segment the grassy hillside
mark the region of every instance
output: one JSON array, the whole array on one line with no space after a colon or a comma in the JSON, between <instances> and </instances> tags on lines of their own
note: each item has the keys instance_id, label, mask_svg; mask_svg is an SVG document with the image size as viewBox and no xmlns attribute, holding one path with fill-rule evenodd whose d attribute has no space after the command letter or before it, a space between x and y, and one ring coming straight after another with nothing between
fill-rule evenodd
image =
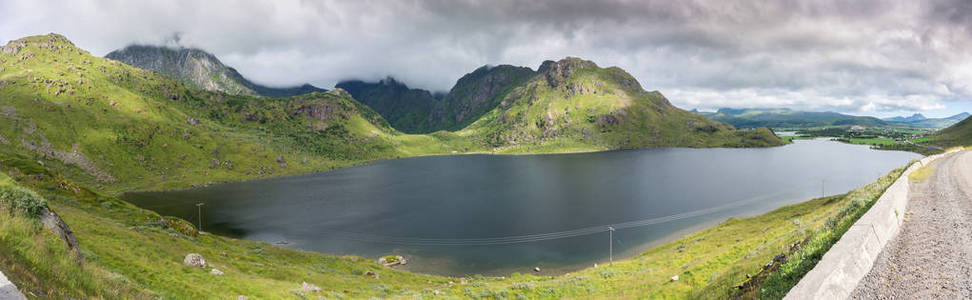
<instances>
[{"instance_id":1,"label":"grassy hillside","mask_svg":"<svg viewBox=\"0 0 972 300\"><path fill-rule=\"evenodd\" d=\"M483 66L459 79L452 89L445 95L436 95L426 90L410 88L390 77L374 83L353 80L340 82L335 86L347 91L357 100L370 107L380 114L396 129L410 133L428 133L442 130L455 131L464 128L497 106L500 100L515 87L535 75L531 69L506 65L498 66Z\"/></svg>"},{"instance_id":2,"label":"grassy hillside","mask_svg":"<svg viewBox=\"0 0 972 300\"><path fill-rule=\"evenodd\" d=\"M0 165L0 254L0 269L28 295L34 298L234 298L242 294L253 299L352 298L409 298L438 296L449 298L527 298L534 299L603 297L608 298L723 298L761 293L766 298L779 298L829 247L842 228L871 203L901 173L900 168L877 182L847 194L817 199L781 208L760 216L734 219L655 248L633 258L560 276L536 276L529 274L512 274L506 277L481 277L452 278L409 273L379 266L373 258L331 255L293 250L264 243L233 239L198 232L185 221L163 217L108 195L75 184L27 157L7 157ZM58 238L49 233L34 217L9 209L5 196L10 189L25 190L31 198L45 202L71 226L80 242L85 264L77 264ZM201 253L210 266L203 268L185 266L182 262L187 253ZM762 267L779 254L799 258L775 262L769 270ZM321 292L299 291L303 281L321 287ZM209 274L213 268L220 270L224 275ZM756 276L759 280L747 281L747 275Z\"/></svg>"},{"instance_id":3,"label":"grassy hillside","mask_svg":"<svg viewBox=\"0 0 972 300\"><path fill-rule=\"evenodd\" d=\"M411 133L426 133L436 131L429 120L429 116L439 100L435 95L425 90L411 88L393 78L389 77L375 83L370 83L357 80L345 81L339 83L334 87L346 90L357 100L373 109L389 122L391 126L401 131Z\"/></svg>"},{"instance_id":4,"label":"grassy hillside","mask_svg":"<svg viewBox=\"0 0 972 300\"><path fill-rule=\"evenodd\" d=\"M783 142L767 129L736 130L731 126L680 109L672 105L658 92L645 92L633 77L617 67L601 68L592 62L574 58L567 58L557 62L546 61L539 70L539 74L507 94L496 108L457 134L478 139L483 146L506 152L542 152L556 149L597 150L671 146L676 147L753 147L779 145Z\"/></svg>"},{"instance_id":5,"label":"grassy hillside","mask_svg":"<svg viewBox=\"0 0 972 300\"><path fill-rule=\"evenodd\" d=\"M499 106L462 131L417 135L404 134L390 127L384 119L340 90L283 98L267 98L190 89L169 78L107 59L90 56L62 36L53 34L24 38L5 45L0 53L0 128L0 154L25 156L38 160L83 185L114 192L185 187L223 181L301 173L344 167L374 160L419 155L476 152L566 152L666 146L705 147L771 146L783 143L767 130L735 130L730 126L675 108L657 92L644 92L635 80L618 68L601 69L592 63L573 58L545 64L541 73L505 95ZM503 94L499 87L485 92L469 92L487 95Z\"/></svg>"},{"instance_id":6,"label":"grassy hillside","mask_svg":"<svg viewBox=\"0 0 972 300\"><path fill-rule=\"evenodd\" d=\"M129 190L179 188L215 182L302 173L343 167L379 159L419 155L498 150L502 152L560 152L660 146L763 146L781 143L767 130L740 130L673 107L658 92L644 92L630 76L616 68L603 69L576 59L547 63L540 74L507 93L495 108L462 132L406 135L392 128L384 119L340 89L286 98L267 98L191 89L170 78L86 53L58 34L21 38L0 49L0 191L17 190L57 212L76 232L86 263L78 265L70 252L32 216L0 205L0 268L32 298L233 298L240 295L261 299L298 298L309 296L367 298L374 297L409 298L441 295L451 297L508 297L555 298L559 297L697 296L724 292L785 245L802 238L804 224L819 224L846 200L816 200L750 219L732 221L651 251L631 260L554 278L517 274L502 278L485 277L453 278L415 274L380 267L372 258L344 257L301 251L196 232L190 223L138 208L113 196ZM181 262L187 253L201 253L212 266L204 269L184 266ZM298 291L302 281L322 287L321 293ZM666 278L679 273L684 279L669 285ZM219 269L225 275L210 275L211 268Z\"/></svg>"},{"instance_id":7,"label":"grassy hillside","mask_svg":"<svg viewBox=\"0 0 972 300\"><path fill-rule=\"evenodd\" d=\"M85 185L113 191L183 187L221 181L310 172L348 166L372 160L424 154L449 153L456 149L445 144L451 137L443 135L413 136L397 132L375 113L340 90L292 97L271 99L190 89L166 77L110 60L91 56L61 36L52 34L21 39L4 46L0 58L0 154L31 157Z\"/></svg>"},{"instance_id":8,"label":"grassy hillside","mask_svg":"<svg viewBox=\"0 0 972 300\"><path fill-rule=\"evenodd\" d=\"M434 128L453 131L463 129L497 107L504 97L516 88L537 74L529 68L509 65L500 65L498 66L483 66L461 77L432 112L430 120Z\"/></svg>"},{"instance_id":9,"label":"grassy hillside","mask_svg":"<svg viewBox=\"0 0 972 300\"><path fill-rule=\"evenodd\" d=\"M941 130L932 136L932 141L929 143L946 148L954 146L965 146L972 145L972 117L968 117L963 120L947 128Z\"/></svg>"}]
</instances>

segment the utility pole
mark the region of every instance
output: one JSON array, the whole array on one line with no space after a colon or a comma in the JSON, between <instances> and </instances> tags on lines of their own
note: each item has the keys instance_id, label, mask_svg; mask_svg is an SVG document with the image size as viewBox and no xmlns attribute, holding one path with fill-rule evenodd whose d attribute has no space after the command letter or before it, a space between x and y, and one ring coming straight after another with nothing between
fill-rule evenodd
<instances>
[{"instance_id":1,"label":"utility pole","mask_svg":"<svg viewBox=\"0 0 972 300\"><path fill-rule=\"evenodd\" d=\"M825 195L825 180L827 179L822 179L821 188L821 197L824 197Z\"/></svg>"},{"instance_id":2,"label":"utility pole","mask_svg":"<svg viewBox=\"0 0 972 300\"><path fill-rule=\"evenodd\" d=\"M202 232L202 226L201 211L201 207L206 203L198 203L196 204L198 211L198 220L197 218L198 224L198 231Z\"/></svg>"},{"instance_id":3,"label":"utility pole","mask_svg":"<svg viewBox=\"0 0 972 300\"><path fill-rule=\"evenodd\" d=\"M609 264L613 265L613 233L615 230L615 228L610 226L608 227L609 235Z\"/></svg>"}]
</instances>

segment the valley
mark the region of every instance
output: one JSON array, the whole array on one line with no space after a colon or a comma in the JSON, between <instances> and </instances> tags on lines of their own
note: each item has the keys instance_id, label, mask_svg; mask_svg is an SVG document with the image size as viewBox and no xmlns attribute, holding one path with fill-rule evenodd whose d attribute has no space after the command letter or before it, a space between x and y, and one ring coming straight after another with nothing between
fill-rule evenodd
<instances>
[{"instance_id":1,"label":"valley","mask_svg":"<svg viewBox=\"0 0 972 300\"><path fill-rule=\"evenodd\" d=\"M279 0L135 1L0 0L0 300L57 299L742 299L971 298L972 260L972 204L967 197L972 164L971 6L956 0L880 1L847 5L824 1L703 1L423 0L329 1Z\"/></svg>"},{"instance_id":2,"label":"valley","mask_svg":"<svg viewBox=\"0 0 972 300\"><path fill-rule=\"evenodd\" d=\"M915 155L902 152L874 153L868 148L823 141L796 141L788 145L768 128L741 129L677 107L658 91L647 91L626 71L574 57L543 62L537 70L510 66L482 67L461 78L447 94L437 96L388 79L377 86L346 81L343 89L296 88L276 90L251 84L231 68L200 52L173 53L188 58L179 63L115 56L145 66L209 63L211 67L188 73L143 70L115 60L96 57L56 33L13 40L0 49L0 188L0 205L13 216L0 222L0 268L29 298L100 297L108 298L305 297L312 292L332 297L513 297L546 298L579 297L595 292L606 297L703 297L755 291L735 287L765 285L767 297L779 298L807 268L787 269L784 275L761 267L780 254L825 250L854 217L859 201L873 201L901 172L894 169ZM591 206L580 215L555 205L531 208L548 214L553 223L531 228L540 213L516 219L476 219L456 211L442 211L439 219L489 223L517 221L516 232L476 232L477 239L499 234L533 234L588 226L601 227L649 217L665 219L685 213L695 217L626 236L620 231L619 260L605 266L602 245L582 237L527 256L511 248L491 254L522 257L508 266L489 266L476 258L397 247L366 246L356 249L305 246L318 239L277 232L253 235L255 230L218 214L233 210L213 199L211 223L198 223L223 236L200 230L191 221L192 203L175 202L166 195L149 204L118 195L127 192L193 193L232 186L255 187L266 180L306 184L307 176L348 176L339 187L355 181L385 183L364 186L348 195L376 194L399 178L435 179L418 171L434 163L402 169L394 177L377 180L367 172L413 161L473 161L482 159L517 162L507 172L525 172L521 180L483 188L480 200L490 200L494 192L524 183L521 195L506 195L505 200L560 196L578 207ZM632 209L634 203L618 203L614 213L587 214L604 203L583 202L602 197L632 201L674 184L623 192L639 182L624 182L597 195L570 191L571 187L600 182L641 162L633 179L680 170L698 183L669 192L669 197L690 190L710 193L683 201L686 206L656 216ZM779 154L810 145L826 145L828 154L865 153L875 164L849 171L796 167L791 163L810 156ZM22 203L57 212L78 236L84 262L79 263ZM410 237L407 226L371 223L376 219L405 220L422 217L430 211L399 208L347 224L372 224L372 235ZM720 166L712 162L762 163L777 156L767 168L790 172L795 183L843 174L849 176L827 186L796 187L776 180L788 176L760 172L741 177L742 165ZM967 143L968 119L914 142L941 146ZM430 275L382 267L371 256L402 253L416 256L413 270L444 275ZM751 158L716 160L692 168L664 163L665 155L688 154L675 160L704 162L703 157L733 154ZM774 189L735 197L720 185L731 177L764 181L730 184L758 192L763 184ZM370 206L421 208L417 203L370 203L351 197L334 203L361 205L356 212L367 214ZM476 210L530 211L519 207L533 202L512 201L501 207L488 201ZM773 201L736 210L703 210L748 199ZM211 263L205 270L183 265L186 253L199 253ZM607 164L602 157L637 155L597 174L588 171ZM585 167L544 162L585 158L598 162ZM480 173L498 179L516 179L491 165ZM386 189L384 201L421 193ZM457 189L452 195L429 196L440 201L477 195ZM386 109L404 97L428 104ZM578 179L532 182L553 174L574 174ZM458 164L430 170L470 171L476 169ZM869 161L861 157L842 156L848 166ZM747 283L753 272L768 274L762 282ZM323 209L341 214L356 211L347 206ZM532 272L525 266L545 261L542 271ZM290 204L276 207L300 211L307 206ZM577 248L587 253L557 253L562 248ZM463 176L448 176L432 183L462 180ZM286 248L293 241L295 248L347 255L342 256ZM465 181L449 185L468 189L476 185ZM800 248L801 241L815 241L814 248ZM255 218L281 220L286 213ZM454 224L427 224L433 227L462 228ZM558 156L537 154L599 152ZM268 207L254 206L250 210L272 212ZM527 156L495 156L491 154L531 154ZM823 167L828 162L803 162ZM178 206L167 213L164 205Z\"/></svg>"}]
</instances>

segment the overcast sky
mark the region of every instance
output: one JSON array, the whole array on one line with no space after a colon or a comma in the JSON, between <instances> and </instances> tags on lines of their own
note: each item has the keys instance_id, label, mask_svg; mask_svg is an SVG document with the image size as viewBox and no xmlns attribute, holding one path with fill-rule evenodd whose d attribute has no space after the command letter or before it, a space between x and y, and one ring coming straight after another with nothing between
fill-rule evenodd
<instances>
[{"instance_id":1,"label":"overcast sky","mask_svg":"<svg viewBox=\"0 0 972 300\"><path fill-rule=\"evenodd\" d=\"M922 1L658 1L482 0L400 1L255 1L1 0L0 5L0 40L51 32L61 33L98 57L132 43L178 45L206 49L253 81L271 85L288 85L308 82L328 89L343 78L372 80L390 75L414 87L446 92L460 76L484 64L511 64L537 68L542 61L576 55L604 66L619 66L635 76L647 90L659 90L679 107L711 110L720 107L784 107L885 116L918 111L934 117L972 110L972 3L964 0Z\"/></svg>"}]
</instances>

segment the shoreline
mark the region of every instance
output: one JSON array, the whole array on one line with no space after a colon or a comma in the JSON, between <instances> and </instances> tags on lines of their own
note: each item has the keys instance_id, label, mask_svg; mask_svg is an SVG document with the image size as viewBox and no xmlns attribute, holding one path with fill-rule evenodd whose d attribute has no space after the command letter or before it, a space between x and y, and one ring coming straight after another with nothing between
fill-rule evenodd
<instances>
[{"instance_id":1,"label":"shoreline","mask_svg":"<svg viewBox=\"0 0 972 300\"><path fill-rule=\"evenodd\" d=\"M780 207L775 206L762 208L757 211L731 216L706 220L685 228L678 229L667 233L657 239L631 247L615 257L620 258L624 257L629 258L638 256L648 250L661 246L666 243L717 225L731 218L745 218L762 215ZM600 258L582 263L571 263L556 267L547 266L543 270L560 270L554 275L561 275L590 267L590 263L602 263ZM348 255L359 256L359 254L349 253L321 252L312 250L295 248L291 246L283 246L275 244L274 241L269 240L249 239L284 248L313 252L330 255ZM413 273L440 276L454 276L463 273L457 272L453 273L423 272L418 271ZM809 197L798 199L789 200L783 206L799 203L814 199L814 197ZM631 149L600 151L596 152L618 152L659 149L661 148L649 148L647 149ZM519 267L499 268L496 270L505 269L522 272L526 267L525 265ZM467 155L480 155L487 157L494 155L480 153L451 154L450 156ZM719 148L708 148L704 149L677 147L670 147L666 149L681 149L698 150L721 149ZM295 178L303 176L312 176L319 173L288 175L287 177ZM820 138L818 142L836 142L828 139ZM407 266L401 269L412 272L411 267ZM422 158L426 156L408 157L402 159ZM502 272L486 272L490 274L505 274ZM277 178L263 178L255 180L271 180ZM725 150L740 149L738 148L720 148ZM577 153L556 153L560 154L579 154ZM546 154L527 154L531 155L548 155ZM216 234L221 236L234 237L221 234ZM140 208L151 211L155 211L147 208ZM420 261L413 260L413 264ZM543 272L544 276L550 273ZM518 156L521 154L510 154ZM760 148L751 148L755 150Z\"/></svg>"},{"instance_id":2,"label":"shoreline","mask_svg":"<svg viewBox=\"0 0 972 300\"><path fill-rule=\"evenodd\" d=\"M432 157L474 155L497 156L529 156L552 155L565 155L628 151L659 149L762 149L787 146L793 144L785 142L779 145L760 147L657 147L614 149L549 152L523 153L483 152L469 152L447 153L424 154L391 158L386 158L356 162L348 165L336 168L323 170L315 170L303 173L275 175L234 180L215 181L194 187L190 186L167 189L142 189L130 190L112 194L112 196L120 198L127 193L141 193L182 191L200 188L220 184L267 180L286 178L291 178L326 173L351 168L364 166L385 161L404 159Z\"/></svg>"}]
</instances>

